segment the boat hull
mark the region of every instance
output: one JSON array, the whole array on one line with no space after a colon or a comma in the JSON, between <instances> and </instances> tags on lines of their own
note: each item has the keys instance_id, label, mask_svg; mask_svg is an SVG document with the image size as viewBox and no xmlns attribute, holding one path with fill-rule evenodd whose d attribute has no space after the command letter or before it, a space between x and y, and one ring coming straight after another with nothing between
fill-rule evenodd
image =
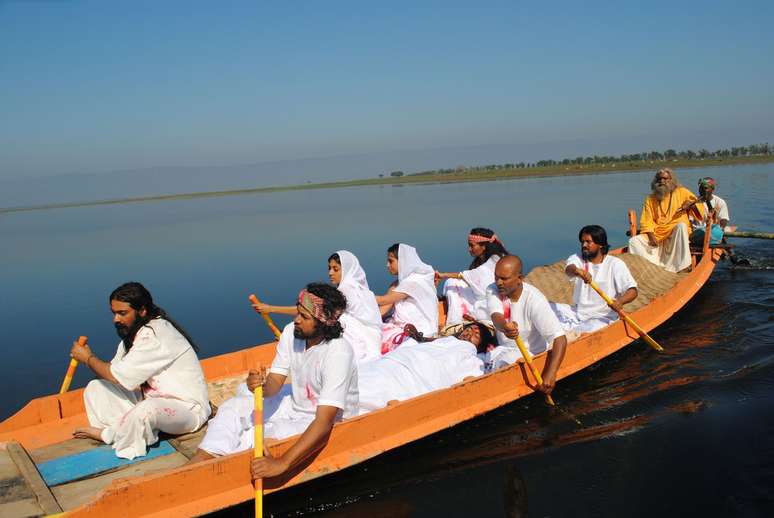
<instances>
[{"instance_id":1,"label":"boat hull","mask_svg":"<svg viewBox=\"0 0 774 518\"><path fill-rule=\"evenodd\" d=\"M355 465L388 451L486 413L532 393L533 380L521 362L507 368L336 424L326 447L285 477L264 480L264 491L269 492L281 490ZM253 452L244 452L141 477L115 480L84 504L67 513L73 516L95 516L114 515L118 511L129 516L189 516L203 514L251 500L254 494L248 467ZM85 423L81 389L70 393L36 399L0 425L0 441L19 441L27 450L39 448L66 440L74 427ZM684 306L707 281L722 253L719 249L706 254L690 273L683 276L666 292L630 315L646 332L653 329L667 320ZM632 343L639 335L624 322L619 321L597 332L584 336L570 345L558 374L560 380L577 372ZM258 364L270 365L277 343L271 343L201 361L208 381L243 373ZM292 445L294 437L270 445L272 455L280 455ZM544 356L534 358L537 369L543 369Z\"/></svg>"}]
</instances>

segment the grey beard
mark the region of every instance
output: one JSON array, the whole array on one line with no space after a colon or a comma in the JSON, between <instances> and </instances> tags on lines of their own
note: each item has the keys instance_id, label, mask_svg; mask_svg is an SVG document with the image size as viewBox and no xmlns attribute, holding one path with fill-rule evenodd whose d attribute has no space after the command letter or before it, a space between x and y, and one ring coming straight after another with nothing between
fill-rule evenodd
<instances>
[{"instance_id":1,"label":"grey beard","mask_svg":"<svg viewBox=\"0 0 774 518\"><path fill-rule=\"evenodd\" d=\"M672 193L674 189L673 185L668 184L666 185L655 185L652 190L653 194L656 199L660 201L666 198L667 194L668 195Z\"/></svg>"}]
</instances>

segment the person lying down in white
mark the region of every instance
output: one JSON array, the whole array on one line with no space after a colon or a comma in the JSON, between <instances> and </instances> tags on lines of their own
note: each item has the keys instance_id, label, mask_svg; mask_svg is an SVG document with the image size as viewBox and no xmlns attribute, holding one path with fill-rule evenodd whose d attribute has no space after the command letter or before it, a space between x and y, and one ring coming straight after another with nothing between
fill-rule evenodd
<instances>
[{"instance_id":1,"label":"person lying down in white","mask_svg":"<svg viewBox=\"0 0 774 518\"><path fill-rule=\"evenodd\" d=\"M484 362L477 353L483 353L494 340L492 333L481 324L469 323L455 336L440 337L430 341L423 342L421 336L415 333L413 338L406 338L399 347L374 361L362 364L358 368L359 392L359 411L361 415L386 406L388 402L393 400L402 401L436 390L447 388L470 377L484 374Z\"/></svg>"}]
</instances>

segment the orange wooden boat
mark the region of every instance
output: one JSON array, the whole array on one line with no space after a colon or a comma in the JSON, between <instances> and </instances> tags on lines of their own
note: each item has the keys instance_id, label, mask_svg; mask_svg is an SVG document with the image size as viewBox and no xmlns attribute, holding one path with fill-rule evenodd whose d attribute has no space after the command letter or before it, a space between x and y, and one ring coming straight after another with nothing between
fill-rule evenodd
<instances>
[{"instance_id":1,"label":"orange wooden boat","mask_svg":"<svg viewBox=\"0 0 774 518\"><path fill-rule=\"evenodd\" d=\"M173 446L169 453L126 466L112 468L90 477L59 483L47 483L41 475L43 463L96 448L96 442L71 439L72 429L87 424L81 389L31 400L23 409L0 424L0 485L12 488L0 495L0 516L31 516L64 512L70 517L135 516L196 516L252 500L254 493L249 473L250 451L193 464L186 464L201 439L202 431L167 441ZM533 381L522 363L515 365L339 423L334 428L327 446L295 471L282 478L264 480L265 492L277 491L350 467L373 457L485 413L532 393ZM640 285L640 297L626 310L646 332L660 325L684 306L707 281L724 251L710 248L707 241L696 257L701 257L689 274L670 274L621 250L612 251L626 261ZM201 361L216 404L230 395L252 366L270 364L275 353L276 341ZM601 330L584 336L570 344L558 376L564 378L623 348L639 336L621 320ZM560 264L535 268L526 279L544 291L550 300L566 301L571 291ZM290 438L269 445L274 456L284 452L296 439ZM537 356L534 363L541 370L545 357Z\"/></svg>"}]
</instances>

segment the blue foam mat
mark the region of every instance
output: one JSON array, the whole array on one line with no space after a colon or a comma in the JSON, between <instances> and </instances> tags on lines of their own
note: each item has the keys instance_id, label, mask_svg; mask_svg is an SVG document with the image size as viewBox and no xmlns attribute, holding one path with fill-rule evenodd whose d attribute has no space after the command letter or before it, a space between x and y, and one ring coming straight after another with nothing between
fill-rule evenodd
<instances>
[{"instance_id":1,"label":"blue foam mat","mask_svg":"<svg viewBox=\"0 0 774 518\"><path fill-rule=\"evenodd\" d=\"M94 449L50 460L37 465L39 471L46 484L50 486L60 485L65 483L84 478L117 468L171 454L177 450L166 440L149 447L147 455L130 460L118 458L110 445L101 446Z\"/></svg>"}]
</instances>

